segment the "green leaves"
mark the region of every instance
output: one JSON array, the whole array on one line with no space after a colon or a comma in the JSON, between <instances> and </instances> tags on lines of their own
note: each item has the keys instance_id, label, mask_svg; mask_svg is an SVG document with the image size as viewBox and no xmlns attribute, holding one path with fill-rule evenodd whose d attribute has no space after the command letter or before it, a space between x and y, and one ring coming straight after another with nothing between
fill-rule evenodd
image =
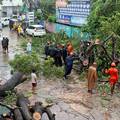
<instances>
[{"instance_id":1,"label":"green leaves","mask_svg":"<svg viewBox=\"0 0 120 120\"><path fill-rule=\"evenodd\" d=\"M43 66L42 72L43 70L43 75L47 77L48 78L54 77L61 78L63 77L64 73L64 67L57 67L54 65L53 64L54 61L53 58L48 57L48 59L44 61L43 65L42 68Z\"/></svg>"},{"instance_id":2,"label":"green leaves","mask_svg":"<svg viewBox=\"0 0 120 120\"><path fill-rule=\"evenodd\" d=\"M19 71L25 73L31 73L32 69L35 69L36 71L40 71L41 67L40 61L38 55L34 53L30 54L18 55L15 56L14 60L10 61L10 64L15 71Z\"/></svg>"},{"instance_id":3,"label":"green leaves","mask_svg":"<svg viewBox=\"0 0 120 120\"><path fill-rule=\"evenodd\" d=\"M102 39L112 33L115 33L116 35L120 35L120 7L119 8L120 4L120 0L115 1L111 0L92 0L92 3L91 10L90 14L88 18L88 23L85 27L85 29L87 25L87 29L89 33L90 32L93 38L96 38L96 36L100 36L98 37Z\"/></svg>"}]
</instances>

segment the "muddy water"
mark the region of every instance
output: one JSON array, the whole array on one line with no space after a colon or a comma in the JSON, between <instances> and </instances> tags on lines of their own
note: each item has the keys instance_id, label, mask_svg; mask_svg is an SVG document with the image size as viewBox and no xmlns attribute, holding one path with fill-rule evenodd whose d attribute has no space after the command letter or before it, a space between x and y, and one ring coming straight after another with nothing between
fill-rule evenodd
<instances>
[{"instance_id":1,"label":"muddy water","mask_svg":"<svg viewBox=\"0 0 120 120\"><path fill-rule=\"evenodd\" d=\"M2 45L1 44L1 40L0 43L0 80L4 80L4 81L9 79L11 75L10 72L11 69L9 65L9 60L13 59L15 54L16 54L17 50L18 44L17 34L14 32L9 30L9 28L5 27L4 29L3 27L2 36L8 37L9 39L9 53L5 54L3 54Z\"/></svg>"}]
</instances>

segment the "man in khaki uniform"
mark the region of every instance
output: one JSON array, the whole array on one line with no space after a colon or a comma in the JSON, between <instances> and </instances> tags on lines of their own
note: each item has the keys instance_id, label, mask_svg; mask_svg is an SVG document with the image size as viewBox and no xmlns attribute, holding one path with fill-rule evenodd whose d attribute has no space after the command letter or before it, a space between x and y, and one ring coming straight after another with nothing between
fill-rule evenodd
<instances>
[{"instance_id":1,"label":"man in khaki uniform","mask_svg":"<svg viewBox=\"0 0 120 120\"><path fill-rule=\"evenodd\" d=\"M97 64L95 62L89 67L88 72L88 77L87 75L88 84L88 92L92 94L92 90L95 88L97 77L97 69L96 71L97 67Z\"/></svg>"}]
</instances>

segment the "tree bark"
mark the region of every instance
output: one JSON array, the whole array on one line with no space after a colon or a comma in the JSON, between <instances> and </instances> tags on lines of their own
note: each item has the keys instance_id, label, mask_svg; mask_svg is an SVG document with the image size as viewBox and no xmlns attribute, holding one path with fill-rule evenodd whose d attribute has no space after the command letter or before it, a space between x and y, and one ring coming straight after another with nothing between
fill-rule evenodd
<instances>
[{"instance_id":1,"label":"tree bark","mask_svg":"<svg viewBox=\"0 0 120 120\"><path fill-rule=\"evenodd\" d=\"M35 104L31 109L33 114L36 113L40 113L41 117L44 113L46 113L49 119L50 120L55 120L55 114L52 114L51 110L47 107L49 106L45 107L43 107L42 104L43 103L37 102Z\"/></svg>"},{"instance_id":2,"label":"tree bark","mask_svg":"<svg viewBox=\"0 0 120 120\"><path fill-rule=\"evenodd\" d=\"M55 120L55 114L52 114L51 110L49 108L45 108L44 112L45 110L45 112L48 116L49 120Z\"/></svg>"},{"instance_id":3,"label":"tree bark","mask_svg":"<svg viewBox=\"0 0 120 120\"><path fill-rule=\"evenodd\" d=\"M39 102L35 102L35 104L32 109L33 109L33 112L37 112L41 114L42 115L44 111L44 109L41 105L43 104Z\"/></svg>"},{"instance_id":4,"label":"tree bark","mask_svg":"<svg viewBox=\"0 0 120 120\"><path fill-rule=\"evenodd\" d=\"M21 83L25 81L25 78L22 77L25 75L21 74L23 73L18 72L14 73L12 77L3 85L0 86L0 96L5 96L5 92L8 91L12 90L13 88L14 90L14 87Z\"/></svg>"},{"instance_id":5,"label":"tree bark","mask_svg":"<svg viewBox=\"0 0 120 120\"><path fill-rule=\"evenodd\" d=\"M23 118L19 108L15 108L14 110L14 114L15 120L23 120Z\"/></svg>"},{"instance_id":6,"label":"tree bark","mask_svg":"<svg viewBox=\"0 0 120 120\"><path fill-rule=\"evenodd\" d=\"M17 96L17 100L16 104L19 108L20 106L20 110L24 119L25 120L32 120L32 117L29 111L29 106L28 108L29 102L30 101L26 98L25 98L23 94L18 94Z\"/></svg>"}]
</instances>

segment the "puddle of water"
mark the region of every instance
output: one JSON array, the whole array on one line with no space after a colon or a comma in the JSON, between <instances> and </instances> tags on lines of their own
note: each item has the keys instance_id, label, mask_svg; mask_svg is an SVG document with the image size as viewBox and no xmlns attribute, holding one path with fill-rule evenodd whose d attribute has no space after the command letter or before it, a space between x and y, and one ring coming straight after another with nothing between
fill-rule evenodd
<instances>
[{"instance_id":1,"label":"puddle of water","mask_svg":"<svg viewBox=\"0 0 120 120\"><path fill-rule=\"evenodd\" d=\"M5 54L3 54L3 52L1 44L0 45L0 80L4 80L4 82L10 78L11 76L10 72L11 68L9 64L9 61L13 59L17 51L16 49L15 51L16 46L18 42L17 35L15 32L12 32L8 29L10 28L5 27L2 32L2 36L4 37L8 37L9 41L9 53Z\"/></svg>"}]
</instances>

